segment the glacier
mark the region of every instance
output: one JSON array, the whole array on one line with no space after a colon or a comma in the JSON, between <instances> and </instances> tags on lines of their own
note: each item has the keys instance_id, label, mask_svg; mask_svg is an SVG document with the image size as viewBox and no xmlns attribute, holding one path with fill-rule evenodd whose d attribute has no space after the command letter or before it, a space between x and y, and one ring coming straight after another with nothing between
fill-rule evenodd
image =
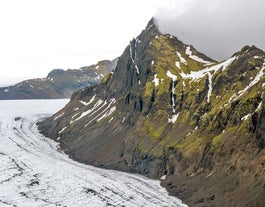
<instances>
[{"instance_id":1,"label":"glacier","mask_svg":"<svg viewBox=\"0 0 265 207\"><path fill-rule=\"evenodd\" d=\"M66 104L70 100L64 99L58 100L38 100L0 101L0 207L35 207L72 206L76 207L87 206L95 207L106 206L147 206L158 207L163 206L186 207L187 205L177 198L168 195L167 191L160 186L160 181L147 178L139 175L97 168L88 165L82 164L72 160L60 150L58 143L40 134L35 123L54 113Z\"/></svg>"}]
</instances>

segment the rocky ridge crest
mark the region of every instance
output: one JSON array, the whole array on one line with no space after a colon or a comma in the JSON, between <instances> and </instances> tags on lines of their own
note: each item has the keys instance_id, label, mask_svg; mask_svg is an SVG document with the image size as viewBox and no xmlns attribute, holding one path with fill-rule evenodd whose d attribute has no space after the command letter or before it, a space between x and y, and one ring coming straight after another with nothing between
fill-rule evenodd
<instances>
[{"instance_id":1,"label":"rocky ridge crest","mask_svg":"<svg viewBox=\"0 0 265 207\"><path fill-rule=\"evenodd\" d=\"M0 88L0 100L15 99L47 99L64 98L68 98L72 95L74 91L84 87L94 85L100 83L101 79L107 74L111 72L115 67L118 59L111 60L113 61L106 60L98 62L97 64L86 67L83 67L79 69L71 69L65 70L59 69L55 69L50 72L46 78L41 78L26 80L10 86Z\"/></svg>"}]
</instances>

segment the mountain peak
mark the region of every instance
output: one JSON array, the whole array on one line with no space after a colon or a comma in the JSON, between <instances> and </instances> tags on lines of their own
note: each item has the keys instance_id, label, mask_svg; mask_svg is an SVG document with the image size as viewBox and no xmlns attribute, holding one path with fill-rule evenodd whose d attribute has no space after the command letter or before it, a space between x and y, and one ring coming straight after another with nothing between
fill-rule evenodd
<instances>
[{"instance_id":1,"label":"mountain peak","mask_svg":"<svg viewBox=\"0 0 265 207\"><path fill-rule=\"evenodd\" d=\"M256 56L263 57L265 56L265 52L259 48L254 45L251 46L247 45L243 47L241 47L243 48L239 51L233 54L233 57L236 56L244 55L245 54L249 55L253 57Z\"/></svg>"},{"instance_id":2,"label":"mountain peak","mask_svg":"<svg viewBox=\"0 0 265 207\"><path fill-rule=\"evenodd\" d=\"M149 31L153 33L154 34L161 34L161 33L158 28L156 20L153 16L149 21L144 31Z\"/></svg>"},{"instance_id":3,"label":"mountain peak","mask_svg":"<svg viewBox=\"0 0 265 207\"><path fill-rule=\"evenodd\" d=\"M205 206L216 206L221 203L225 206L231 204L230 196L245 198L234 202L236 206L244 206L247 201L252 206L262 206L255 203L259 198L264 204L264 165L259 164L264 162L265 138L265 96L263 96L265 76L264 52L254 46L246 46L232 58L222 62L217 62L204 55L191 46L183 43L174 36L160 33L153 17L139 36L131 41L120 57L114 72L105 78L100 85L85 88L74 93L69 104L59 112L40 124L41 131L50 137L59 141L61 146L72 158L85 163L103 167L136 172L155 178L166 177L163 183L172 194L185 198L189 205L199 207L203 201ZM260 192L254 199L253 193ZM224 182L218 185L221 178ZM183 183L186 185L179 185L179 181ZM227 191L227 185L232 187Z\"/></svg>"},{"instance_id":4,"label":"mountain peak","mask_svg":"<svg viewBox=\"0 0 265 207\"><path fill-rule=\"evenodd\" d=\"M156 21L154 17L152 17L149 21L146 27L146 29L148 29L152 27L156 27Z\"/></svg>"}]
</instances>

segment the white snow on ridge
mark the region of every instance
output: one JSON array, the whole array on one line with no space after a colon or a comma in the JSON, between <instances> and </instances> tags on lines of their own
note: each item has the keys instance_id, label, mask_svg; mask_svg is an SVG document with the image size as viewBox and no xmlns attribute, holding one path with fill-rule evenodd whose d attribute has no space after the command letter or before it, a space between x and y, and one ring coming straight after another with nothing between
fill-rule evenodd
<instances>
[{"instance_id":1,"label":"white snow on ridge","mask_svg":"<svg viewBox=\"0 0 265 207\"><path fill-rule=\"evenodd\" d=\"M191 79L195 80L199 79L203 77L209 72L214 72L214 73L221 69L222 69L223 72L237 57L233 57L219 64L213 66L207 67L199 71L191 71L191 73L190 74L186 74L182 72L180 74L182 78L187 79Z\"/></svg>"},{"instance_id":2,"label":"white snow on ridge","mask_svg":"<svg viewBox=\"0 0 265 207\"><path fill-rule=\"evenodd\" d=\"M198 62L206 64L210 64L212 62L204 60L201 58L199 58L199 57L192 54L191 47L189 46L186 47L186 52L185 52L189 57L190 58Z\"/></svg>"},{"instance_id":3,"label":"white snow on ridge","mask_svg":"<svg viewBox=\"0 0 265 207\"><path fill-rule=\"evenodd\" d=\"M160 181L152 180L139 175L131 174L109 170L101 169L75 162L63 153L59 152L57 143L39 134L37 127L34 123L44 116L40 114L49 114L53 113L63 106L67 102L64 100L31 100L29 101L0 101L0 132L1 136L0 149L0 158L1 162L0 171L0 206L6 207L11 206L27 207L62 206L72 207L83 206L99 207L108 206L124 206L128 207L143 206L147 206L158 207L162 206L175 207L188 207L179 200L179 199L169 196L165 189L160 186ZM15 119L15 117L21 117L21 119Z\"/></svg>"},{"instance_id":4,"label":"white snow on ridge","mask_svg":"<svg viewBox=\"0 0 265 207\"><path fill-rule=\"evenodd\" d=\"M177 51L176 53L180 60L180 62L186 65L187 65L187 63L186 59L182 57L180 53Z\"/></svg>"},{"instance_id":5,"label":"white snow on ridge","mask_svg":"<svg viewBox=\"0 0 265 207\"><path fill-rule=\"evenodd\" d=\"M237 57L233 57L229 59L228 60L221 63L213 66L207 67L199 71L191 71L191 73L190 74L186 74L182 71L180 74L182 78L187 79L197 80L205 76L206 75L208 75L208 79L209 83L208 86L207 101L209 104L213 88L212 85L212 76L211 72L213 72L213 74L220 70L224 71Z\"/></svg>"}]
</instances>

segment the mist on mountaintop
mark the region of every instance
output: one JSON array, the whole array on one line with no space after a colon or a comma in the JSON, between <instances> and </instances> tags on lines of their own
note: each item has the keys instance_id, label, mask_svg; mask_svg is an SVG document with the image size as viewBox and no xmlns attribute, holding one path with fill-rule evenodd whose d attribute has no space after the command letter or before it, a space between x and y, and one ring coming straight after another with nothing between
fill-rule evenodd
<instances>
[{"instance_id":1,"label":"mist on mountaintop","mask_svg":"<svg viewBox=\"0 0 265 207\"><path fill-rule=\"evenodd\" d=\"M232 56L233 53L239 50L246 45L254 45L264 50L265 50L265 11L264 13L265 4L265 0L254 0L250 1L240 0L172 0L163 5L158 8L155 15L160 31L163 33L168 33L177 37L186 44L190 44L200 51L217 60L222 60Z\"/></svg>"}]
</instances>

